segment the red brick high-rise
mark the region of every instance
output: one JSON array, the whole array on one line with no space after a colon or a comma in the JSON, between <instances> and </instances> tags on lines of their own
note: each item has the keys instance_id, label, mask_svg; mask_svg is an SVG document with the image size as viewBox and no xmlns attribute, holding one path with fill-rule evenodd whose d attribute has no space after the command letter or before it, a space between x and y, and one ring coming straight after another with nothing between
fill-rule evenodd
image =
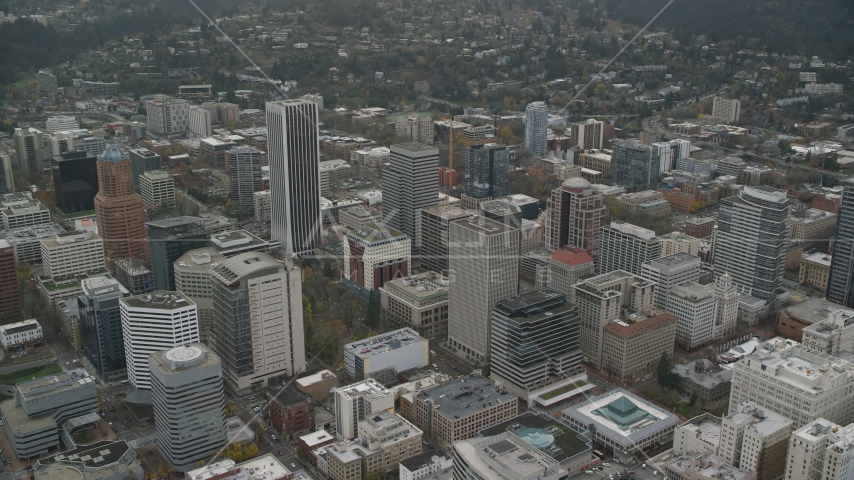
<instances>
[{"instance_id":1,"label":"red brick high-rise","mask_svg":"<svg viewBox=\"0 0 854 480\"><path fill-rule=\"evenodd\" d=\"M97 169L99 191L95 198L95 212L99 235L103 238L106 264L109 270L113 270L116 259L125 258L147 259L147 246L145 234L145 218L144 201L134 190L131 161L127 155L116 145L110 144L98 158Z\"/></svg>"},{"instance_id":2,"label":"red brick high-rise","mask_svg":"<svg viewBox=\"0 0 854 480\"><path fill-rule=\"evenodd\" d=\"M4 324L13 323L22 320L22 304L20 291L18 281L14 249L6 240L0 240L0 324Z\"/></svg>"}]
</instances>

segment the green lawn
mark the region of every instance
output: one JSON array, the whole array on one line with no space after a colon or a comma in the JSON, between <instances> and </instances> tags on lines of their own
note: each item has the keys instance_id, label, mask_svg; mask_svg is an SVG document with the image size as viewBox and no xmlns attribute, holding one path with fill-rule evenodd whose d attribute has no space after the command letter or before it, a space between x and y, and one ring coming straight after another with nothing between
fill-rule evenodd
<instances>
[{"instance_id":1,"label":"green lawn","mask_svg":"<svg viewBox=\"0 0 854 480\"><path fill-rule=\"evenodd\" d=\"M15 384L36 378L40 378L45 376L62 372L62 368L57 364L51 364L47 365L19 370L8 374L0 375L0 384L7 385L15 385Z\"/></svg>"},{"instance_id":2,"label":"green lawn","mask_svg":"<svg viewBox=\"0 0 854 480\"><path fill-rule=\"evenodd\" d=\"M579 381L564 386L555 390L554 390L538 396L546 401L555 397L566 393L572 390L582 387L587 384L587 382Z\"/></svg>"}]
</instances>

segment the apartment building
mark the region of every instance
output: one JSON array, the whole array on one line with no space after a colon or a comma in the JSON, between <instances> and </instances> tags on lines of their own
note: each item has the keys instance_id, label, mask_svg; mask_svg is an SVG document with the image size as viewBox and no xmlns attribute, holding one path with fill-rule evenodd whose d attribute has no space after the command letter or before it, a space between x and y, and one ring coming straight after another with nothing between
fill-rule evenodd
<instances>
[{"instance_id":1,"label":"apartment building","mask_svg":"<svg viewBox=\"0 0 854 480\"><path fill-rule=\"evenodd\" d=\"M146 207L166 210L175 208L176 204L175 183L173 175L161 170L145 171L139 178L140 190L140 195L144 200Z\"/></svg>"},{"instance_id":2,"label":"apartment building","mask_svg":"<svg viewBox=\"0 0 854 480\"><path fill-rule=\"evenodd\" d=\"M146 110L148 129L151 133L164 136L183 133L189 131L189 104L186 100L174 99L165 99L161 100L150 100L146 102Z\"/></svg>"},{"instance_id":3,"label":"apartment building","mask_svg":"<svg viewBox=\"0 0 854 480\"><path fill-rule=\"evenodd\" d=\"M587 279L575 286L575 300L581 319L581 343L582 353L590 363L598 366L602 365L603 345L603 328L613 320L629 314L641 314L647 307L651 307L654 303L656 284L624 271L615 271Z\"/></svg>"},{"instance_id":4,"label":"apartment building","mask_svg":"<svg viewBox=\"0 0 854 480\"><path fill-rule=\"evenodd\" d=\"M434 139L434 124L432 118L419 116L414 114L407 116L399 116L395 122L395 134L396 136L409 141L426 144L432 144Z\"/></svg>"},{"instance_id":5,"label":"apartment building","mask_svg":"<svg viewBox=\"0 0 854 480\"><path fill-rule=\"evenodd\" d=\"M336 433L343 439L354 439L358 434L358 423L372 415L385 411L394 411L394 395L375 379L367 379L356 383L334 389L334 397L336 424Z\"/></svg>"},{"instance_id":6,"label":"apartment building","mask_svg":"<svg viewBox=\"0 0 854 480\"><path fill-rule=\"evenodd\" d=\"M847 399L854 391L854 371L848 361L778 337L760 344L753 353L734 364L734 373L731 391L729 413L735 412L737 404L744 400L754 400L760 408L769 410L791 420L795 429L821 418L847 425L854 416L854 405Z\"/></svg>"},{"instance_id":7,"label":"apartment building","mask_svg":"<svg viewBox=\"0 0 854 480\"><path fill-rule=\"evenodd\" d=\"M713 103L712 116L719 117L728 123L737 123L740 115L740 106L741 108L740 100L736 99L727 99L715 96Z\"/></svg>"},{"instance_id":8,"label":"apartment building","mask_svg":"<svg viewBox=\"0 0 854 480\"><path fill-rule=\"evenodd\" d=\"M600 241L601 229L605 224L607 217L607 209L603 202L603 195L593 190L591 183L583 178L575 177L564 181L560 187L553 189L547 204L547 210L544 236L545 246L553 250L557 250L567 245L578 247L585 250L596 262L600 253Z\"/></svg>"}]
</instances>

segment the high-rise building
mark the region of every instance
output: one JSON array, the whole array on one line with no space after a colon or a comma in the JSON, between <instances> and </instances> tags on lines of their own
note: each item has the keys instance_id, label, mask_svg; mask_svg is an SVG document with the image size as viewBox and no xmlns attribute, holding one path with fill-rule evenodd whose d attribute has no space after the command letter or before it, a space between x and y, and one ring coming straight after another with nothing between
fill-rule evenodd
<instances>
[{"instance_id":1,"label":"high-rise building","mask_svg":"<svg viewBox=\"0 0 854 480\"><path fill-rule=\"evenodd\" d=\"M735 413L739 401L752 400L761 408L769 410L791 420L795 429L821 418L825 418L841 424L849 424L854 416L854 404L849 400L854 383L854 369L848 361L778 337L758 345L753 353L732 364L734 368L729 407L729 413Z\"/></svg>"},{"instance_id":2,"label":"high-rise building","mask_svg":"<svg viewBox=\"0 0 854 480\"><path fill-rule=\"evenodd\" d=\"M605 224L607 216L607 209L603 204L603 198L601 194L593 190L589 181L576 177L565 180L561 187L554 189L547 203L547 212L544 238L546 247L557 250L567 245L575 246L584 250L596 261L599 255L599 246L600 230Z\"/></svg>"},{"instance_id":3,"label":"high-rise building","mask_svg":"<svg viewBox=\"0 0 854 480\"><path fill-rule=\"evenodd\" d=\"M115 258L136 258L147 259L147 251L145 237L145 214L144 201L134 190L130 158L116 145L111 143L98 159L97 167L99 191L95 198L95 212L99 233L104 241L105 258L108 269L113 270Z\"/></svg>"},{"instance_id":4,"label":"high-rise building","mask_svg":"<svg viewBox=\"0 0 854 480\"><path fill-rule=\"evenodd\" d=\"M634 140L615 142L611 160L611 178L614 184L624 187L629 192L652 189L657 185L660 168L660 156L658 147L643 144Z\"/></svg>"},{"instance_id":5,"label":"high-rise building","mask_svg":"<svg viewBox=\"0 0 854 480\"><path fill-rule=\"evenodd\" d=\"M227 152L228 173L230 178L230 199L233 207L242 208L254 208L254 193L261 190L262 177L261 170L261 151L249 146L234 147Z\"/></svg>"},{"instance_id":6,"label":"high-rise building","mask_svg":"<svg viewBox=\"0 0 854 480\"><path fill-rule=\"evenodd\" d=\"M468 196L479 199L484 198L497 199L508 195L508 176L510 151L506 147L495 144L479 144L468 147L466 152L465 173L465 191Z\"/></svg>"},{"instance_id":7,"label":"high-rise building","mask_svg":"<svg viewBox=\"0 0 854 480\"><path fill-rule=\"evenodd\" d=\"M740 100L736 99L726 99L715 96L713 103L712 116L723 118L726 123L734 123L738 122L740 115Z\"/></svg>"},{"instance_id":8,"label":"high-rise building","mask_svg":"<svg viewBox=\"0 0 854 480\"><path fill-rule=\"evenodd\" d=\"M398 117L395 123L395 135L400 138L413 142L427 144L429 145L433 143L434 135L434 123L431 117L424 117L414 114L412 115Z\"/></svg>"},{"instance_id":9,"label":"high-rise building","mask_svg":"<svg viewBox=\"0 0 854 480\"><path fill-rule=\"evenodd\" d=\"M51 163L56 207L66 213L94 210L94 198L98 191L97 160L95 156L79 151L75 151L53 156Z\"/></svg>"},{"instance_id":10,"label":"high-rise building","mask_svg":"<svg viewBox=\"0 0 854 480\"><path fill-rule=\"evenodd\" d=\"M89 362L103 382L113 382L126 376L126 364L122 324L119 300L130 295L128 290L114 279L106 277L92 277L81 281L82 293L77 296L77 300L84 352Z\"/></svg>"},{"instance_id":11,"label":"high-rise building","mask_svg":"<svg viewBox=\"0 0 854 480\"><path fill-rule=\"evenodd\" d=\"M722 418L719 441L718 454L728 462L744 471L756 472L756 480L771 480L781 478L786 468L786 455L792 424L791 420L759 407L752 401L743 401L736 406L736 411Z\"/></svg>"},{"instance_id":12,"label":"high-rise building","mask_svg":"<svg viewBox=\"0 0 854 480\"><path fill-rule=\"evenodd\" d=\"M439 204L421 209L421 224L422 242L420 256L422 269L428 270L440 273L446 272L448 268L448 257L449 253L448 234L450 223L455 220L471 217L473 213L453 205Z\"/></svg>"},{"instance_id":13,"label":"high-rise building","mask_svg":"<svg viewBox=\"0 0 854 480\"><path fill-rule=\"evenodd\" d=\"M154 152L145 148L137 148L128 150L128 155L131 160L131 165L134 185L138 189L141 175L145 172L152 170L160 170L162 167L162 163L161 156Z\"/></svg>"},{"instance_id":14,"label":"high-rise building","mask_svg":"<svg viewBox=\"0 0 854 480\"><path fill-rule=\"evenodd\" d=\"M346 232L343 249L345 258L344 271L345 278L356 285L370 291L378 289L387 281L408 276L411 262L411 239L402 233L389 228L374 224L370 224L363 230Z\"/></svg>"},{"instance_id":15,"label":"high-rise building","mask_svg":"<svg viewBox=\"0 0 854 480\"><path fill-rule=\"evenodd\" d=\"M818 418L793 432L789 441L787 456L784 466L784 479L789 480L841 480L850 478L854 469L854 425L842 423L838 424L822 418Z\"/></svg>"},{"instance_id":16,"label":"high-rise building","mask_svg":"<svg viewBox=\"0 0 854 480\"><path fill-rule=\"evenodd\" d=\"M736 333L736 327L738 312L738 302L741 295L737 290L732 281L732 277L728 274L724 274L716 279L712 292L718 303L717 312L713 335L715 340L728 337Z\"/></svg>"},{"instance_id":17,"label":"high-rise building","mask_svg":"<svg viewBox=\"0 0 854 480\"><path fill-rule=\"evenodd\" d=\"M451 222L449 229L449 247L448 274L450 282L449 293L449 320L448 339L452 346L481 362L488 362L492 309L498 300L516 295L518 291L519 247L519 237L517 229L482 216L476 216Z\"/></svg>"},{"instance_id":18,"label":"high-rise building","mask_svg":"<svg viewBox=\"0 0 854 480\"><path fill-rule=\"evenodd\" d=\"M270 186L272 205L271 228L272 238L280 240L285 251L300 255L312 252L322 227L320 204L319 148L317 104L311 102L288 100L267 103L268 160L271 178L277 179Z\"/></svg>"},{"instance_id":19,"label":"high-rise building","mask_svg":"<svg viewBox=\"0 0 854 480\"><path fill-rule=\"evenodd\" d=\"M211 282L213 269L227 259L210 246L188 251L174 262L175 290L180 291L196 304L198 313L199 328L201 342L206 345L210 345L209 339L210 329L214 314L212 299L212 291Z\"/></svg>"},{"instance_id":20,"label":"high-rise building","mask_svg":"<svg viewBox=\"0 0 854 480\"><path fill-rule=\"evenodd\" d=\"M36 128L28 127L14 129L14 136L18 160L20 167L23 172L28 174L39 173L43 170L43 164L44 156L42 151L43 147L43 133Z\"/></svg>"},{"instance_id":21,"label":"high-rise building","mask_svg":"<svg viewBox=\"0 0 854 480\"><path fill-rule=\"evenodd\" d=\"M79 129L78 119L74 116L60 115L58 116L51 116L46 119L45 126L45 130L49 133L54 134L61 131L69 131Z\"/></svg>"},{"instance_id":22,"label":"high-rise building","mask_svg":"<svg viewBox=\"0 0 854 480\"><path fill-rule=\"evenodd\" d=\"M205 461L215 456L226 443L226 433L224 411L224 396L221 360L205 346L195 343L152 353L148 360L158 450L165 460L178 471L188 471L200 461Z\"/></svg>"},{"instance_id":23,"label":"high-rise building","mask_svg":"<svg viewBox=\"0 0 854 480\"><path fill-rule=\"evenodd\" d=\"M151 170L143 173L140 177L140 195L144 200L146 207L155 208L166 210L175 208L176 204L175 185L175 180L173 175L162 170Z\"/></svg>"},{"instance_id":24,"label":"high-rise building","mask_svg":"<svg viewBox=\"0 0 854 480\"><path fill-rule=\"evenodd\" d=\"M54 75L50 69L39 70L37 77L37 90L41 93L47 93L51 94L56 92L58 89L58 84L56 75Z\"/></svg>"},{"instance_id":25,"label":"high-rise building","mask_svg":"<svg viewBox=\"0 0 854 480\"><path fill-rule=\"evenodd\" d=\"M346 439L355 438L358 434L358 423L371 415L386 411L394 411L394 394L377 381L373 379L367 379L350 385L334 388L334 397L336 424L336 433Z\"/></svg>"},{"instance_id":26,"label":"high-rise building","mask_svg":"<svg viewBox=\"0 0 854 480\"><path fill-rule=\"evenodd\" d=\"M180 257L191 250L208 246L208 236L204 228L204 220L196 217L183 216L150 222L146 224L148 235L149 249L151 257L151 267L153 276L154 290L175 290L174 270L173 263Z\"/></svg>"},{"instance_id":27,"label":"high-rise building","mask_svg":"<svg viewBox=\"0 0 854 480\"><path fill-rule=\"evenodd\" d=\"M659 162L659 173L666 173L678 168L679 162L681 160L689 159L690 155L690 140L674 139L669 141L654 143L650 146L658 148ZM699 173L699 171L695 172L693 168L689 171L692 173Z\"/></svg>"},{"instance_id":28,"label":"high-rise building","mask_svg":"<svg viewBox=\"0 0 854 480\"><path fill-rule=\"evenodd\" d=\"M448 321L448 278L436 272L429 271L415 275L386 282L380 289L380 304L383 318L387 325L392 325L398 327L408 326L414 329L423 337L443 337L447 335Z\"/></svg>"},{"instance_id":29,"label":"high-rise building","mask_svg":"<svg viewBox=\"0 0 854 480\"><path fill-rule=\"evenodd\" d=\"M698 256L700 251L700 242L698 238L695 238L678 231L674 231L660 236L658 236L662 246L661 257L673 255L679 253L687 253L691 255Z\"/></svg>"},{"instance_id":30,"label":"high-rise building","mask_svg":"<svg viewBox=\"0 0 854 480\"><path fill-rule=\"evenodd\" d=\"M490 353L491 376L507 390L525 400L533 392L547 386L566 382L584 371L581 362L580 333L580 319L576 306L567 301L566 295L545 289L532 291L498 301L492 311Z\"/></svg>"},{"instance_id":31,"label":"high-rise building","mask_svg":"<svg viewBox=\"0 0 854 480\"><path fill-rule=\"evenodd\" d=\"M691 351L711 341L713 337L713 333L717 315L717 301L710 288L692 281L673 286L667 298L666 311L677 317L677 324L676 343L685 350Z\"/></svg>"},{"instance_id":32,"label":"high-rise building","mask_svg":"<svg viewBox=\"0 0 854 480\"><path fill-rule=\"evenodd\" d=\"M271 206L272 208L271 194L269 190L255 191L253 197L253 205L254 217L257 222L268 223L271 219L271 213L272 215Z\"/></svg>"},{"instance_id":33,"label":"high-rise building","mask_svg":"<svg viewBox=\"0 0 854 480\"><path fill-rule=\"evenodd\" d=\"M524 145L526 150L539 157L543 157L547 154L546 143L546 139L548 131L548 109L545 103L541 101L537 101L528 104L525 111L525 134Z\"/></svg>"},{"instance_id":34,"label":"high-rise building","mask_svg":"<svg viewBox=\"0 0 854 480\"><path fill-rule=\"evenodd\" d=\"M138 390L151 390L151 373L149 367L149 356L159 351L199 342L199 334L196 304L180 292L168 291L156 291L152 293L118 299L121 315L121 326L124 338L124 349L127 362L127 375L131 385Z\"/></svg>"},{"instance_id":35,"label":"high-rise building","mask_svg":"<svg viewBox=\"0 0 854 480\"><path fill-rule=\"evenodd\" d=\"M302 372L305 368L301 278L301 270L289 262L283 263L264 253L248 252L234 256L214 267L211 281L214 315L209 338L212 348L223 359L225 383L232 392L241 394L251 391L258 391L269 385L280 384L283 379Z\"/></svg>"},{"instance_id":36,"label":"high-rise building","mask_svg":"<svg viewBox=\"0 0 854 480\"><path fill-rule=\"evenodd\" d=\"M189 118L188 120L190 133L201 138L206 138L212 136L212 129L211 125L212 121L212 117L211 112L207 109L202 108L198 106L190 106L188 112Z\"/></svg>"},{"instance_id":37,"label":"high-rise building","mask_svg":"<svg viewBox=\"0 0 854 480\"><path fill-rule=\"evenodd\" d=\"M420 209L438 204L438 148L414 142L394 145L390 146L390 167L384 170L383 179L383 211L386 225L398 230L412 238L413 251L419 251L422 242Z\"/></svg>"},{"instance_id":38,"label":"high-rise building","mask_svg":"<svg viewBox=\"0 0 854 480\"><path fill-rule=\"evenodd\" d=\"M550 289L566 295L567 301L574 301L574 287L582 278L592 276L595 271L595 265L591 256L585 251L578 247L566 246L551 253L544 263L536 267L536 287Z\"/></svg>"},{"instance_id":39,"label":"high-rise building","mask_svg":"<svg viewBox=\"0 0 854 480\"><path fill-rule=\"evenodd\" d=\"M186 100L176 99L164 99L162 100L150 100L146 102L146 110L148 131L154 134L166 136L170 135L183 133L189 131L189 104Z\"/></svg>"},{"instance_id":40,"label":"high-rise building","mask_svg":"<svg viewBox=\"0 0 854 480\"><path fill-rule=\"evenodd\" d=\"M153 291L153 283L151 271L146 265L146 262L142 259L120 258L115 261L114 277L118 280L120 284L127 288L131 295L139 295L145 293L149 293Z\"/></svg>"},{"instance_id":41,"label":"high-rise building","mask_svg":"<svg viewBox=\"0 0 854 480\"><path fill-rule=\"evenodd\" d=\"M843 194L838 216L837 228L834 240L834 248L831 263L826 296L829 301L854 309L854 180L849 179L843 183Z\"/></svg>"},{"instance_id":42,"label":"high-rise building","mask_svg":"<svg viewBox=\"0 0 854 480\"><path fill-rule=\"evenodd\" d=\"M661 257L661 244L653 231L617 220L611 222L610 226L602 226L600 233L598 268L598 272L602 274L617 270L623 270L636 275L640 275L643 263Z\"/></svg>"},{"instance_id":43,"label":"high-rise building","mask_svg":"<svg viewBox=\"0 0 854 480\"><path fill-rule=\"evenodd\" d=\"M604 138L604 122L592 118L580 122L572 123L569 128L570 142L573 147L577 146L584 150L596 149L598 150L603 148Z\"/></svg>"},{"instance_id":44,"label":"high-rise building","mask_svg":"<svg viewBox=\"0 0 854 480\"><path fill-rule=\"evenodd\" d=\"M23 318L21 308L22 303L17 274L17 264L14 249L10 243L0 238L0 318L4 324L17 322Z\"/></svg>"},{"instance_id":45,"label":"high-rise building","mask_svg":"<svg viewBox=\"0 0 854 480\"><path fill-rule=\"evenodd\" d=\"M656 284L624 271L614 271L589 278L575 285L575 300L581 319L581 341L582 353L592 363L598 366L602 365L603 347L603 328L616 319L633 315L641 315L654 305Z\"/></svg>"},{"instance_id":46,"label":"high-rise building","mask_svg":"<svg viewBox=\"0 0 854 480\"><path fill-rule=\"evenodd\" d=\"M672 255L648 261L642 264L640 276L657 284L655 304L657 309L666 310L668 296L671 294L673 288L686 282L698 282L700 278L700 258L686 253L678 253Z\"/></svg>"},{"instance_id":47,"label":"high-rise building","mask_svg":"<svg viewBox=\"0 0 854 480\"><path fill-rule=\"evenodd\" d=\"M79 275L98 273L105 270L103 242L100 236L94 232L85 230L54 235L56 236L40 239L43 275L56 280L73 278Z\"/></svg>"},{"instance_id":48,"label":"high-rise building","mask_svg":"<svg viewBox=\"0 0 854 480\"><path fill-rule=\"evenodd\" d=\"M8 153L0 151L0 194L5 194L15 192L14 179L12 168L12 156Z\"/></svg>"},{"instance_id":49,"label":"high-rise building","mask_svg":"<svg viewBox=\"0 0 854 480\"><path fill-rule=\"evenodd\" d=\"M738 187L737 195L721 200L718 219L718 228L715 239L715 272L731 274L735 284L752 296L767 301L773 301L782 280L783 267L787 243L787 219L789 211L789 202L785 191L767 187L750 187L742 185Z\"/></svg>"}]
</instances>

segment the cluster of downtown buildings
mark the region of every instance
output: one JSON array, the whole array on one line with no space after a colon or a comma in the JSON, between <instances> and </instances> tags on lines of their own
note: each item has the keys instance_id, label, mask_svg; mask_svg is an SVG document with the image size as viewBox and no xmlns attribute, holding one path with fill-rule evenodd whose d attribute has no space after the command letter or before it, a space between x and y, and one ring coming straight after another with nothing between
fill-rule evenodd
<instances>
[{"instance_id":1,"label":"cluster of downtown buildings","mask_svg":"<svg viewBox=\"0 0 854 480\"><path fill-rule=\"evenodd\" d=\"M300 446L320 471L337 480L355 479L380 470L449 468L450 463L432 458L413 461L425 439L454 454L453 473L477 478L484 471L505 469L504 476L537 474L545 478L563 478L595 465L594 447L624 457L673 441L673 450L656 458L656 468L673 473L713 467L746 478L802 478L802 455L813 473L830 465L828 457L816 457L816 449L847 451L854 410L845 404L854 371L844 353L854 351L851 271L854 185L844 185L834 254L828 266L827 298L838 306L803 331L802 344L778 339L757 346L727 373L731 409L723 419L703 418L678 427L675 416L627 391L617 389L591 398L583 362L620 381L639 378L652 370L662 354L672 354L675 345L690 351L733 336L739 321L750 324L758 306L781 308L790 300L780 281L792 230L787 192L767 187L742 185L720 203L717 224L695 220L686 233L665 235L609 218L605 194L578 170L563 164L566 179L551 192L542 224L537 200L508 192L509 149L487 142L466 148L465 195L453 204L437 195L442 179L438 147L414 141L390 146L383 176L382 211L364 204L341 210L344 284L362 293L378 292L384 321L403 329L344 347L347 374L363 380L334 390L335 436L319 431L300 437ZM66 151L53 159L55 179L73 204L90 196L96 219L69 233L51 222L48 210L26 193L1 196L4 239L0 241L0 310L21 321L15 262L40 263L39 290L56 309L65 333L83 350L95 374L107 383L128 379L134 401L154 404L160 452L179 471L211 457L226 443L223 389L242 395L277 385L305 371L301 273L293 258L315 253L324 226L317 101L291 100L266 104L266 155L271 181L262 208L284 262L265 252L271 244L243 231L222 230L207 218L181 217L147 222L146 208L174 200L174 189L157 187L156 159L107 144L84 169L89 152ZM58 446L68 422L97 412L93 380L84 370L70 370L43 384L18 384L15 398L0 404L5 429L20 457L42 454ZM661 201L643 192L686 156L682 145L661 146L616 141L608 159L611 177L631 193L620 199L629 208L654 210ZM401 393L396 414L395 395L385 386L404 370L429 365L427 339L438 337L476 366L489 366L489 378L473 375ZM229 149L225 160L237 176L245 158L251 180L239 193L253 209L259 206L255 173L260 156L250 147ZM549 112L532 103L526 114L526 147L544 156ZM580 147L602 150L602 124L583 122L570 129ZM160 101L149 112L184 121L183 103ZM719 382L704 380L704 365L683 373L714 396ZM205 407L187 410L179 399L186 388L195 388ZM298 395L293 402L270 401L271 418L306 400ZM519 404L551 413L552 417L519 413ZM700 238L712 241L712 254L700 259ZM73 173L89 188L88 195L72 188ZM545 430L555 439L547 444L530 443ZM53 399L35 408L40 394Z\"/></svg>"}]
</instances>

